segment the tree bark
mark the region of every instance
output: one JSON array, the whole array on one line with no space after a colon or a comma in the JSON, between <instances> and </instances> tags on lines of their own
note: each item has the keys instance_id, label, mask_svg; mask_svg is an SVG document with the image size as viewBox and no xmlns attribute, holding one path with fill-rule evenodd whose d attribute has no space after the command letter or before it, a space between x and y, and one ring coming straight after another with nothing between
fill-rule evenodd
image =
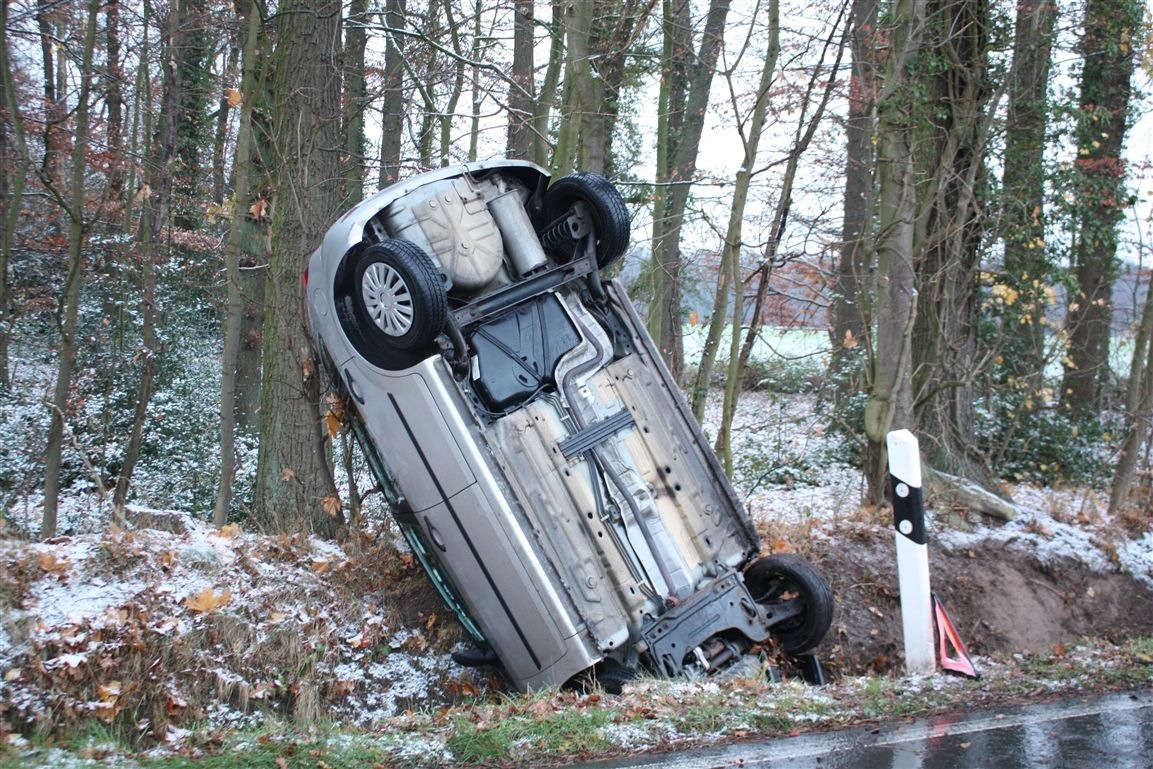
<instances>
[{"instance_id":1,"label":"tree bark","mask_svg":"<svg viewBox=\"0 0 1153 769\"><path fill-rule=\"evenodd\" d=\"M60 339L57 374L50 410L50 423L46 446L44 498L40 535L43 539L55 536L57 525L65 422L70 406L70 391L77 358L77 325L82 283L83 250L87 235L88 224L85 218L85 179L88 167L87 160L91 114L91 79L81 76L74 117L71 190L65 207L69 225L69 249L67 271L63 290L57 306L56 321ZM88 4L80 66L80 73L90 73L93 64L97 21L101 0L91 0ZM46 148L46 153L56 150Z\"/></svg>"},{"instance_id":2,"label":"tree bark","mask_svg":"<svg viewBox=\"0 0 1153 769\"><path fill-rule=\"evenodd\" d=\"M255 143L253 132L253 115L256 102L261 21L259 7L253 1L247 12L239 14L244 23L243 64L240 87L242 98L234 164L236 193L233 198L231 226L225 248L226 298L223 328L223 346L220 391L220 475L213 516L214 525L223 526L227 521L232 502L236 463L236 435L238 424L237 393L238 365L244 324L244 298L242 294L240 264L247 250L245 240L252 216L248 196L240 193L251 189L256 169L254 165Z\"/></svg>"},{"instance_id":3,"label":"tree bark","mask_svg":"<svg viewBox=\"0 0 1153 769\"><path fill-rule=\"evenodd\" d=\"M0 271L0 388L7 390L11 383L10 376L9 351L15 314L12 304L9 279L9 268L14 251L16 233L23 208L23 196L27 175L33 164L24 132L24 124L12 71L7 35L0 40L0 108L3 112L3 128L0 128L0 160L4 167L0 180ZM7 29L9 6L4 4L0 11L0 20Z\"/></svg>"},{"instance_id":4,"label":"tree bark","mask_svg":"<svg viewBox=\"0 0 1153 769\"><path fill-rule=\"evenodd\" d=\"M1126 428L1115 470L1109 504L1109 513L1115 515L1130 510L1141 511L1137 486L1137 472L1142 449L1149 437L1150 424L1153 419L1153 275L1151 277L1146 295L1130 368L1125 401ZM1144 518L1153 518L1148 499L1143 508Z\"/></svg>"},{"instance_id":5,"label":"tree bark","mask_svg":"<svg viewBox=\"0 0 1153 769\"><path fill-rule=\"evenodd\" d=\"M185 5L175 4L170 8L162 59L165 63L163 94L156 139L152 145L148 183L151 194L146 197L137 239L137 253L141 269L140 288L141 345L137 355L141 365L137 387L132 424L114 489L113 512L116 520L122 521L133 474L140 452L161 351L157 333L157 283L156 264L159 258L158 244L169 215L175 181L174 167L179 151L179 135L178 128L181 106L184 102L184 71L177 54L184 46L188 20L184 17Z\"/></svg>"},{"instance_id":6,"label":"tree bark","mask_svg":"<svg viewBox=\"0 0 1153 769\"><path fill-rule=\"evenodd\" d=\"M922 52L926 13L926 0L896 0L892 15L891 44L885 66L885 89L878 101L877 159L878 199L878 230L875 245L877 267L875 353L870 372L870 386L865 415L866 448L864 465L870 501L877 504L884 498L887 467L886 436L891 429L912 428L911 399L911 341L917 294L913 255L917 205L915 163L913 154L914 132L916 125L914 84L909 71L912 60Z\"/></svg>"},{"instance_id":7,"label":"tree bark","mask_svg":"<svg viewBox=\"0 0 1153 769\"><path fill-rule=\"evenodd\" d=\"M260 444L252 520L264 529L280 531L311 530L323 535L334 534L341 517L329 514L336 491L322 426L319 400L321 374L314 359L305 322L304 294L300 276L310 255L340 211L340 90L331 86L340 78L339 52L341 5L335 0L289 0L279 8L273 70L277 102L273 107L275 145L281 164L277 178L272 232L273 238L266 289Z\"/></svg>"},{"instance_id":8,"label":"tree bark","mask_svg":"<svg viewBox=\"0 0 1153 769\"><path fill-rule=\"evenodd\" d=\"M383 188L399 180L401 169L401 151L405 110L404 71L404 39L398 31L404 29L406 0L385 0L384 22L386 29L386 40L382 108L382 129L380 153L380 171L378 179L378 187Z\"/></svg>"},{"instance_id":9,"label":"tree bark","mask_svg":"<svg viewBox=\"0 0 1153 769\"><path fill-rule=\"evenodd\" d=\"M737 340L743 316L741 269L740 260L742 246L745 208L768 111L770 90L775 78L780 46L779 0L770 0L766 17L768 39L754 103L748 115L734 114L744 149L740 167L736 170L734 190L724 242L721 251L712 311L700 362L690 392L691 409L698 422L702 422L710 385L722 335L726 325L731 325L731 340ZM729 294L735 289L736 294L731 318L729 314ZM718 432L718 446L729 444ZM725 463L728 471L732 470L730 456ZM722 418L721 432L727 432ZM735 353L735 344L731 346L730 353Z\"/></svg>"},{"instance_id":10,"label":"tree bark","mask_svg":"<svg viewBox=\"0 0 1153 769\"><path fill-rule=\"evenodd\" d=\"M966 477L992 489L997 479L975 448L975 378L984 368L977 349L978 293L984 206L987 196L986 150L995 106L988 74L988 8L983 0L930 0L926 47L936 59L953 63L922 78L921 83L928 100L918 105L916 165L919 182L919 213L914 248L921 296L917 304L913 341L913 387L916 423L927 462L939 470Z\"/></svg>"},{"instance_id":11,"label":"tree bark","mask_svg":"<svg viewBox=\"0 0 1153 769\"><path fill-rule=\"evenodd\" d=\"M673 93L671 103L675 103L678 96L675 92L684 81L684 121L673 142L671 124L664 140L670 143L667 166L663 171L658 165L657 182L664 191L654 204L654 240L653 245L654 309L650 317L650 328L672 374L679 381L684 375L684 357L681 320L681 285L682 263L680 251L681 233L693 178L717 61L722 47L725 24L730 5L729 0L710 0L700 47L688 68L688 80L682 81L672 73L689 63L693 48L685 43L689 10L681 0L666 0L666 5L679 4L666 19L666 53L670 56L667 73Z\"/></svg>"},{"instance_id":12,"label":"tree bark","mask_svg":"<svg viewBox=\"0 0 1153 769\"><path fill-rule=\"evenodd\" d=\"M1032 394L1040 391L1045 363L1045 327L1046 293L1053 271L1046 250L1046 232L1044 211L1046 175L1044 157L1049 107L1047 98L1052 44L1057 7L1053 0L1025 0L1017 5L1013 50L1013 60L1009 75L1003 176L1004 206L1001 223L1004 246L1004 281L1018 293L1013 306L1008 308L1002 331L1005 368L1021 391Z\"/></svg>"},{"instance_id":13,"label":"tree bark","mask_svg":"<svg viewBox=\"0 0 1153 769\"><path fill-rule=\"evenodd\" d=\"M1126 169L1120 156L1130 120L1131 76L1137 57L1129 41L1137 39L1142 22L1143 6L1138 0L1088 0L1085 12L1085 30L1081 42L1083 64L1076 135L1078 156L1076 160L1078 231L1071 255L1078 287L1071 297L1068 315L1068 349L1062 386L1062 406L1076 415L1096 415L1105 408L1104 389L1110 378L1109 359L1112 313L1112 290L1118 274L1117 245L1117 226L1130 202L1125 186Z\"/></svg>"},{"instance_id":14,"label":"tree bark","mask_svg":"<svg viewBox=\"0 0 1153 769\"><path fill-rule=\"evenodd\" d=\"M507 153L510 158L533 160L534 128L533 114L535 95L534 47L535 43L534 12L535 0L513 0L514 26L513 37L513 58L508 91L508 106Z\"/></svg>"},{"instance_id":15,"label":"tree bark","mask_svg":"<svg viewBox=\"0 0 1153 769\"><path fill-rule=\"evenodd\" d=\"M552 0L550 32L551 43L545 73L533 111L533 132L534 142L533 159L536 164L546 168L550 167L551 157L550 137L548 128L553 109L556 105L556 91L565 62L564 47L564 12L565 0Z\"/></svg>"},{"instance_id":16,"label":"tree bark","mask_svg":"<svg viewBox=\"0 0 1153 769\"><path fill-rule=\"evenodd\" d=\"M367 45L367 36L365 25L368 20L368 0L351 0L345 25L344 68L344 112L343 116L344 158L342 173L344 188L344 208L350 208L362 200L366 168L365 158L366 150L365 115L369 105L365 72L365 53Z\"/></svg>"},{"instance_id":17,"label":"tree bark","mask_svg":"<svg viewBox=\"0 0 1153 769\"><path fill-rule=\"evenodd\" d=\"M850 43L852 66L849 88L848 113L845 125L846 147L845 179L840 252L833 287L831 377L834 383L837 406L833 413L843 413L848 400L862 390L864 373L861 367L871 352L871 341L869 337L870 296L868 276L872 253L869 246L874 202L874 177L875 101L878 84L875 46L878 0L853 0Z\"/></svg>"}]
</instances>

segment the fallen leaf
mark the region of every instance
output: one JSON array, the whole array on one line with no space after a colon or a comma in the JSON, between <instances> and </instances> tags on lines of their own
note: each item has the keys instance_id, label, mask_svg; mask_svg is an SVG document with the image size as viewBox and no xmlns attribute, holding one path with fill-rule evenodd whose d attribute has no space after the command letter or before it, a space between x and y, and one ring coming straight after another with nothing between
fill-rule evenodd
<instances>
[{"instance_id":1,"label":"fallen leaf","mask_svg":"<svg viewBox=\"0 0 1153 769\"><path fill-rule=\"evenodd\" d=\"M68 572L71 567L71 563L67 557L62 555L58 557L56 553L50 552L42 552L38 554L38 564L40 569L45 572L61 574Z\"/></svg>"},{"instance_id":2,"label":"fallen leaf","mask_svg":"<svg viewBox=\"0 0 1153 769\"><path fill-rule=\"evenodd\" d=\"M231 538L238 536L241 532L240 526L233 522L232 524L228 524L217 530L217 535L222 537Z\"/></svg>"},{"instance_id":3,"label":"fallen leaf","mask_svg":"<svg viewBox=\"0 0 1153 769\"><path fill-rule=\"evenodd\" d=\"M195 612L206 613L216 610L227 604L231 598L231 591L227 588L218 594L211 588L205 588L202 592L194 596L190 596L185 599L185 603L186 607Z\"/></svg>"}]
</instances>

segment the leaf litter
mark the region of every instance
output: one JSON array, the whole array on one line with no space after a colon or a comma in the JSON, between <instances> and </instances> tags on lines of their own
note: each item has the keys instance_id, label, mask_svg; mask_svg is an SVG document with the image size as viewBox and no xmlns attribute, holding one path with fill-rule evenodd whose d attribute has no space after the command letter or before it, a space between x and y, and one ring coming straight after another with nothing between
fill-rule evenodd
<instances>
[{"instance_id":1,"label":"leaf litter","mask_svg":"<svg viewBox=\"0 0 1153 769\"><path fill-rule=\"evenodd\" d=\"M520 719L543 721L571 711L612 710L600 731L611 752L633 752L761 734L779 719L791 729L833 725L893 710L902 690L940 706L978 700L995 679L1026 695L1098 686L1120 659L1140 659L1123 647L1125 635L1149 629L1088 625L1088 633L1113 639L1079 645L1062 636L1025 650L999 626L981 592L1004 586L979 583L986 550L996 562L1032 560L1024 592L1078 604L1067 582L1076 578L1099 604L1116 576L1145 590L1153 586L1153 533L1122 537L1105 513L1104 499L1094 491L1011 487L1023 516L1008 525L977 518L965 529L946 526L941 511L930 510L932 567L955 617L974 622L969 640L987 682L975 684L943 676L901 678L901 651L893 645L899 599L884 583L893 567L890 522L861 506L861 474L842 463L805 460L832 453L805 395L780 408L776 397L750 392L738 413L737 455L769 460L739 465L733 480L771 549L798 549L817 560L838 597L837 622L821 652L836 683L820 688L767 682L763 669L706 681L637 681L618 699L561 692L511 700L489 674L459 668L447 654L464 636L440 605L411 558L398 551L383 520L374 539L358 535L343 545L306 536L258 536L233 523L217 530L180 511L136 510L137 518L162 528L102 529L76 495L63 508L75 534L40 543L0 538L0 736L16 747L31 730L59 730L92 719L120 725L159 746L186 751L193 723L226 730L253 728L276 716L304 731L335 723L377 734L394 760L434 765L453 762L452 735L461 718L483 732ZM1068 677L1030 667L1039 658L1070 668ZM718 420L717 404L710 404L705 429ZM1021 607L1008 604L1002 613L1018 620ZM766 425L765 412L783 415Z\"/></svg>"}]
</instances>

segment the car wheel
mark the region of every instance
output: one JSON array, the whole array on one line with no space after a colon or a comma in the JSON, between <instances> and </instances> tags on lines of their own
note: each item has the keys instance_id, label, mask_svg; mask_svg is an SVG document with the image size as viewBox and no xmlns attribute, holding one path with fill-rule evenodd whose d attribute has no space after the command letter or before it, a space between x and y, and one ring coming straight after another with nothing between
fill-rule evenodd
<instances>
[{"instance_id":1,"label":"car wheel","mask_svg":"<svg viewBox=\"0 0 1153 769\"><path fill-rule=\"evenodd\" d=\"M340 273L347 277L338 288L337 310L341 323L357 348L370 362L388 369L405 368L431 353L436 340L447 324L447 298L441 274L432 259L417 244L402 240L385 240L362 250L350 252Z\"/></svg>"},{"instance_id":2,"label":"car wheel","mask_svg":"<svg viewBox=\"0 0 1153 769\"><path fill-rule=\"evenodd\" d=\"M799 601L800 613L773 626L772 631L788 654L797 655L810 651L820 643L831 625L833 612L832 596L823 578L806 560L794 554L782 553L768 556L754 562L744 573L745 583L755 600L767 608L793 608L789 605Z\"/></svg>"},{"instance_id":3,"label":"car wheel","mask_svg":"<svg viewBox=\"0 0 1153 769\"><path fill-rule=\"evenodd\" d=\"M571 260L590 228L595 236L597 266L604 269L624 255L629 243L631 223L626 204L614 185L606 178L595 173L579 172L560 178L546 191L543 206L544 227L539 231L544 250L563 262Z\"/></svg>"}]
</instances>

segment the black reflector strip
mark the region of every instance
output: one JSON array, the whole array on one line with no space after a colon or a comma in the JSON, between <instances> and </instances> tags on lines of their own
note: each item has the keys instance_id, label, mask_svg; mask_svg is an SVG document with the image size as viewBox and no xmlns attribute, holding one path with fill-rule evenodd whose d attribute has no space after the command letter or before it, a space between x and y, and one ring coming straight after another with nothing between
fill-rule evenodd
<instances>
[{"instance_id":1,"label":"black reflector strip","mask_svg":"<svg viewBox=\"0 0 1153 769\"><path fill-rule=\"evenodd\" d=\"M599 422L594 423L566 439L558 444L563 456L566 460L583 453L603 442L613 435L621 430L635 426L635 421L631 413L626 410L622 410Z\"/></svg>"}]
</instances>

